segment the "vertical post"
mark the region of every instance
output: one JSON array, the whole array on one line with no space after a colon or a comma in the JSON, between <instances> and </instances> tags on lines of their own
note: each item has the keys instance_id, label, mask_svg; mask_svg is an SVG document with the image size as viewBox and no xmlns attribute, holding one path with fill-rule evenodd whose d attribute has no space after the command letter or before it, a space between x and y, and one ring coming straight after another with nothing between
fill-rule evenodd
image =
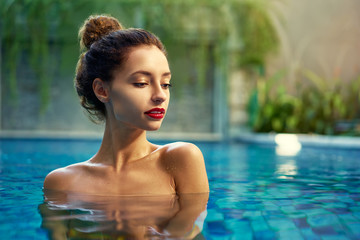
<instances>
[{"instance_id":1,"label":"vertical post","mask_svg":"<svg viewBox=\"0 0 360 240\"><path fill-rule=\"evenodd\" d=\"M223 108L222 110L223 104L222 95L222 90L221 88L223 79L221 70L221 66L220 66L216 63L214 71L214 76L213 103L213 110L214 108L213 115L213 123L214 133L218 134L223 135L222 127L223 123L223 118L222 113L223 115Z\"/></svg>"},{"instance_id":2,"label":"vertical post","mask_svg":"<svg viewBox=\"0 0 360 240\"><path fill-rule=\"evenodd\" d=\"M223 54L220 61L215 65L214 94L214 100L213 104L214 108L214 113L213 117L214 121L214 132L220 135L221 138L227 140L228 136L228 107L227 90L227 86L228 64L229 64L228 57L226 51L222 50ZM226 50L226 42L221 47Z\"/></svg>"}]
</instances>

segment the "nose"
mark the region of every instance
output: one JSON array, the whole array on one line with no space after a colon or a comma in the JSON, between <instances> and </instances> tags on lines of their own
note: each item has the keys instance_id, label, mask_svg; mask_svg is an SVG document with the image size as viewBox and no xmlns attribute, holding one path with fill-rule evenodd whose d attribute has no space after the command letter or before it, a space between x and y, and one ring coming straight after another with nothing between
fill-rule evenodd
<instances>
[{"instance_id":1,"label":"nose","mask_svg":"<svg viewBox=\"0 0 360 240\"><path fill-rule=\"evenodd\" d=\"M168 96L167 90L162 88L162 86L154 86L154 88L152 96L152 101L157 104L160 104L167 100Z\"/></svg>"}]
</instances>

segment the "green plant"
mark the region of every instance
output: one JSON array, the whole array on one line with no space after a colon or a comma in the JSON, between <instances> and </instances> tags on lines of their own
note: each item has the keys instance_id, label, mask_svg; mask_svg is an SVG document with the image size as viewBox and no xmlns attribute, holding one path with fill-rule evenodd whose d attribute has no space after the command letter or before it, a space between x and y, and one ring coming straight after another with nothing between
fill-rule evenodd
<instances>
[{"instance_id":1,"label":"green plant","mask_svg":"<svg viewBox=\"0 0 360 240\"><path fill-rule=\"evenodd\" d=\"M251 94L248 107L249 117L249 123L253 130L257 132L269 132L273 131L278 132L295 132L299 121L296 115L296 113L301 106L301 104L298 99L286 93L285 87L278 82L284 77L285 71L280 71L267 79L263 78L259 78L256 87Z\"/></svg>"},{"instance_id":2,"label":"green plant","mask_svg":"<svg viewBox=\"0 0 360 240\"><path fill-rule=\"evenodd\" d=\"M30 1L2 1L0 5L0 11L2 18L1 30L2 28L1 38L2 46L4 54L5 70L8 73L6 77L9 86L10 96L13 100L17 100L17 69L25 57L25 62L31 66L38 81L38 87L42 104L41 111L43 111L49 98L50 78L51 72L48 65L49 61L50 30L50 25L54 24L57 19L51 17L57 16L55 4L51 1L38 0Z\"/></svg>"},{"instance_id":3,"label":"green plant","mask_svg":"<svg viewBox=\"0 0 360 240\"><path fill-rule=\"evenodd\" d=\"M336 125L338 121L355 119L360 117L359 113L360 99L359 95L360 77L357 79L345 85L339 78L330 79L326 79L309 70L304 70L303 73L305 77L309 82L309 84L303 84L304 86L301 91L301 99L304 106L300 113L302 121L301 122L300 128L302 132L312 132L322 134L332 135L337 134L336 129Z\"/></svg>"},{"instance_id":4,"label":"green plant","mask_svg":"<svg viewBox=\"0 0 360 240\"><path fill-rule=\"evenodd\" d=\"M233 39L240 50L236 54L237 63L239 67L262 66L266 55L275 49L278 43L274 28L267 13L270 3L266 0L227 0L223 1L211 0L184 0L180 1L158 0L111 0L107 1L97 0L63 0L5 0L0 2L0 12L2 17L1 28L1 38L3 57L5 64L3 74L12 99L16 101L18 93L18 80L16 74L25 63L30 65L38 81L38 90L42 105L42 112L46 107L49 101L49 95L51 80L55 70L72 75L78 56L78 42L76 38L78 28L88 15L98 13L108 13L118 18L127 27L140 27L148 29L158 35L169 49L170 62L179 62L175 59L179 56L192 59L177 65L171 65L175 76L181 76L176 89L181 89L181 85L191 84L195 82L199 92L207 86L207 71L211 68L209 60L212 56L215 65L226 75L227 67L226 59L228 55L234 52L232 48L227 47L228 39ZM51 61L59 62L59 67L55 69L49 67Z\"/></svg>"},{"instance_id":5,"label":"green plant","mask_svg":"<svg viewBox=\"0 0 360 240\"><path fill-rule=\"evenodd\" d=\"M302 78L298 80L297 85L298 92L296 96L289 94L284 86L280 82L284 76L284 72L280 71L267 79L263 78L258 79L258 83L249 99L248 110L250 127L256 132L308 133L313 133L331 135L339 134L356 135L360 135L360 130L355 128L360 124L360 77L346 84L339 79L326 79L309 70L302 70L302 76L309 82L305 83ZM344 124L344 120L347 125L346 129L338 127L339 123Z\"/></svg>"},{"instance_id":6,"label":"green plant","mask_svg":"<svg viewBox=\"0 0 360 240\"><path fill-rule=\"evenodd\" d=\"M243 23L238 26L240 38L240 49L239 56L237 59L239 65L244 68L251 69L255 68L260 75L264 74L264 68L266 57L269 53L277 49L279 42L278 36L271 19L269 15L269 11L271 8L271 3L268 1L250 0L246 0L239 4L234 4L234 1L232 7L233 14L237 22Z\"/></svg>"}]
</instances>

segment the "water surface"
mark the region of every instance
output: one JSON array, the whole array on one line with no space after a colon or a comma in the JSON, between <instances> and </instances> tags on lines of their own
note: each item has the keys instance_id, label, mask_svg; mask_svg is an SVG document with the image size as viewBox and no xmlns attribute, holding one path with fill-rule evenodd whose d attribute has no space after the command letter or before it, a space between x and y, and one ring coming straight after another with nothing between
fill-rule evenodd
<instances>
[{"instance_id":1,"label":"water surface","mask_svg":"<svg viewBox=\"0 0 360 240\"><path fill-rule=\"evenodd\" d=\"M203 201L194 211L181 211L181 196L162 196L97 199L75 196L66 196L62 200L54 195L45 198L42 189L43 179L50 170L73 163L86 160L94 154L100 145L100 141L82 140L14 139L0 139L0 189L1 203L0 229L2 233L2 239L50 239L52 232L52 222L58 222L53 226L65 226L65 232L78 234L101 234L105 236L133 234L134 230L145 239L171 239L166 226L173 226L174 236L181 233L183 238L214 239L360 239L360 150L319 148L303 148L298 152L284 157L274 146L263 146L234 143L201 143L197 144L204 153L211 191L206 205ZM171 222L179 211L184 217L181 223L172 225ZM194 199L188 202L201 202ZM200 207L205 204L205 211Z\"/></svg>"}]
</instances>

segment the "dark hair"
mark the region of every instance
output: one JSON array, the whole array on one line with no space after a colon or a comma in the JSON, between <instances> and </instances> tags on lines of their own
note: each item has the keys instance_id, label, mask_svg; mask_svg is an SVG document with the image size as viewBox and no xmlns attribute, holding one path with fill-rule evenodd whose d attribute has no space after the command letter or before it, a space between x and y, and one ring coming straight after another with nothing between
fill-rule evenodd
<instances>
[{"instance_id":1,"label":"dark hair","mask_svg":"<svg viewBox=\"0 0 360 240\"><path fill-rule=\"evenodd\" d=\"M80 98L80 103L89 114L90 119L95 122L100 122L104 120L106 115L105 105L97 98L93 91L92 85L95 78L99 78L104 81L109 82L112 80L114 71L121 68L124 64L132 48L143 45L153 45L157 47L166 55L166 51L161 41L153 34L145 30L132 28L128 29L124 29L117 19L110 16L102 15L95 15L89 17L84 23L79 32L81 50L83 51L79 59L76 70L75 85L76 90Z\"/></svg>"}]
</instances>

